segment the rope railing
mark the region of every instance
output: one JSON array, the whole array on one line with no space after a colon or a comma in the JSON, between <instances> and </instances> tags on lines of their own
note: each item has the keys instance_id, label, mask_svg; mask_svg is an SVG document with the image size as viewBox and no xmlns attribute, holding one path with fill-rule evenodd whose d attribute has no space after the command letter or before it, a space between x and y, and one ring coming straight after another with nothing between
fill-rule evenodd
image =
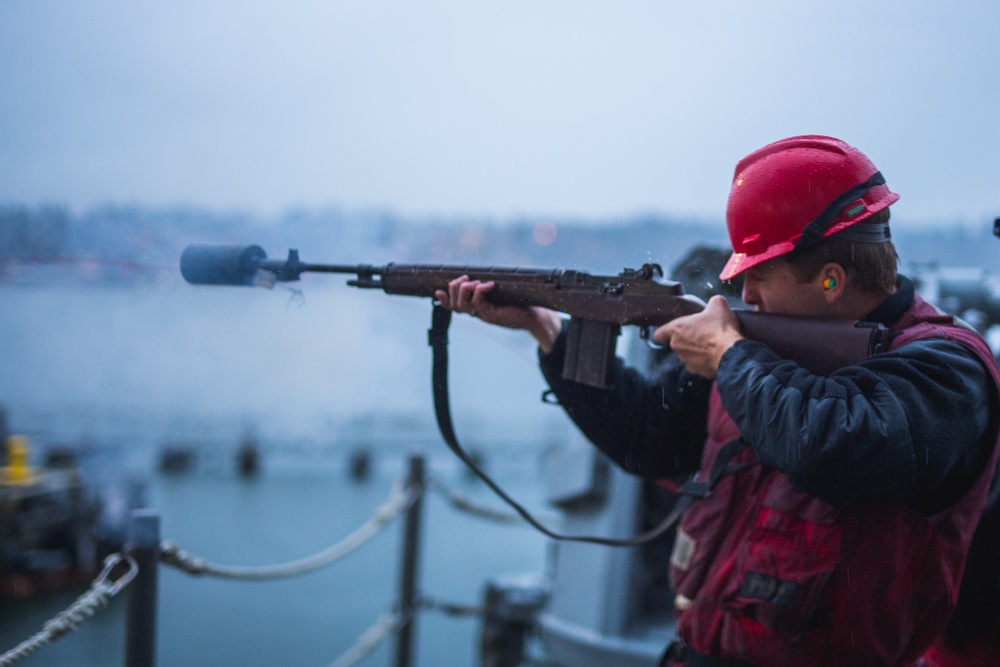
<instances>
[{"instance_id":1,"label":"rope railing","mask_svg":"<svg viewBox=\"0 0 1000 667\"><path fill-rule=\"evenodd\" d=\"M483 519L502 524L526 524L525 520L520 514L481 505L451 488L440 479L432 475L427 478L428 488L437 493L455 510ZM538 518L553 521L557 520L556 516L549 516L537 514Z\"/></svg>"},{"instance_id":2,"label":"rope railing","mask_svg":"<svg viewBox=\"0 0 1000 667\"><path fill-rule=\"evenodd\" d=\"M410 508L424 490L418 486L406 486L398 480L391 489L389 495L366 522L338 542L315 554L286 563L266 566L238 566L214 564L185 551L172 541L166 540L160 544L158 561L194 576L205 575L231 579L260 580L289 577L304 574L326 566L354 551L377 535L383 528ZM107 605L109 601L135 579L139 567L130 555L113 554L106 559L104 569L92 583L90 589L79 597L72 605L45 623L42 630L12 649L0 655L0 667L8 667L78 628L81 624ZM333 663L330 667L347 667L356 663L402 626L410 614L395 613L382 615L375 624L361 635L355 645ZM123 562L130 568L117 579L110 579L112 572Z\"/></svg>"},{"instance_id":3,"label":"rope railing","mask_svg":"<svg viewBox=\"0 0 1000 667\"><path fill-rule=\"evenodd\" d=\"M0 655L0 667L8 667L76 629L97 612L107 606L111 599L127 586L135 577L138 571L135 561L129 556L115 553L107 557L102 571L92 583L90 588L69 607L45 623L42 630L12 649ZM122 563L127 564L129 569L117 579L110 579L112 572Z\"/></svg>"},{"instance_id":4,"label":"rope railing","mask_svg":"<svg viewBox=\"0 0 1000 667\"><path fill-rule=\"evenodd\" d=\"M328 667L352 667L357 664L380 644L390 636L396 633L409 619L411 615L397 612L381 615L375 623L361 634L355 644L329 665Z\"/></svg>"},{"instance_id":5,"label":"rope railing","mask_svg":"<svg viewBox=\"0 0 1000 667\"><path fill-rule=\"evenodd\" d=\"M423 596L419 601L419 607L423 609L441 612L447 616L458 617L477 616L481 616L485 613L483 607L479 605L470 605L443 601L431 597Z\"/></svg>"},{"instance_id":6,"label":"rope railing","mask_svg":"<svg viewBox=\"0 0 1000 667\"><path fill-rule=\"evenodd\" d=\"M160 561L194 576L208 575L221 578L249 580L263 580L296 576L322 568L349 554L374 537L380 530L410 507L422 490L413 488L405 489L401 483L395 483L389 496L365 523L340 541L315 554L286 563L262 566L239 566L214 564L183 550L174 542L167 540L161 544Z\"/></svg>"},{"instance_id":7,"label":"rope railing","mask_svg":"<svg viewBox=\"0 0 1000 667\"><path fill-rule=\"evenodd\" d=\"M336 543L314 554L285 563L257 566L223 565L209 562L184 550L171 540L149 543L151 559L143 562L144 571L158 563L171 566L190 575L242 580L264 580L296 576L322 568L344 557L369 541L391 522L408 511L419 514L420 499L426 487L438 493L456 510L498 523L511 524L524 521L520 515L482 506L453 490L436 477L423 475L421 461L418 476L395 482L388 496L367 521ZM106 559L104 569L91 585L71 606L45 623L42 631L0 656L0 667L8 667L74 630L108 604L110 600L133 581L139 573L139 566L132 555L113 554ZM451 603L412 593L408 598L405 594L397 604L397 610L380 615L372 625L362 633L351 647L327 667L353 667L389 637L412 633L412 622L418 609L433 610L452 616L481 616L484 610L480 606ZM111 575L124 564L129 568L114 580ZM408 658L396 658L407 663Z\"/></svg>"},{"instance_id":8,"label":"rope railing","mask_svg":"<svg viewBox=\"0 0 1000 667\"><path fill-rule=\"evenodd\" d=\"M398 611L381 615L372 625L361 634L353 645L339 657L327 666L329 667L353 667L363 659L382 643L393 635L412 618L413 613L402 613ZM437 611L453 617L483 616L482 606L451 603L424 597L418 601L418 609Z\"/></svg>"}]
</instances>

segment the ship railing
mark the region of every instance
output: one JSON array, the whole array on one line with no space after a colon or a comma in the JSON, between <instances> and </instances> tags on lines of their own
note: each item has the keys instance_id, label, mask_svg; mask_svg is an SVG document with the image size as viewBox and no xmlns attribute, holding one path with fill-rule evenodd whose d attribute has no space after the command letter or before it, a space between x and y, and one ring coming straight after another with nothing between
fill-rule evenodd
<instances>
[{"instance_id":1,"label":"ship railing","mask_svg":"<svg viewBox=\"0 0 1000 667\"><path fill-rule=\"evenodd\" d=\"M419 593L417 575L423 497L427 489L439 493L452 508L485 520L508 524L525 521L520 515L480 505L449 488L442 480L427 474L423 455L410 455L406 478L393 484L389 495L366 522L338 542L310 556L280 564L261 566L219 565L189 553L172 541L160 539L160 517L156 511L148 509L133 510L130 515L129 537L123 554L112 554L90 588L68 608L44 624L41 631L0 656L0 667L8 667L79 627L83 622L108 605L112 598L128 586L124 662L126 667L155 667L155 654L159 564L170 566L190 575L242 580L259 580L283 578L305 574L329 565L364 545L394 520L405 515L398 594L394 609L379 616L330 667L353 667L390 637L396 636L394 667L410 667L412 663L413 633L418 610L431 610L454 616L484 615L483 607L444 602Z\"/></svg>"}]
</instances>

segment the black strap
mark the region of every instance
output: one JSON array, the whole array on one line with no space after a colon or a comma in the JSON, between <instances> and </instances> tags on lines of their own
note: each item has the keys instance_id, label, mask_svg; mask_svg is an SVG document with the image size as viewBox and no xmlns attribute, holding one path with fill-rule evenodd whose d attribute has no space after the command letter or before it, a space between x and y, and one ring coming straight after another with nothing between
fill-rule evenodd
<instances>
[{"instance_id":1,"label":"black strap","mask_svg":"<svg viewBox=\"0 0 1000 667\"><path fill-rule=\"evenodd\" d=\"M455 434L450 411L448 381L447 331L451 320L451 311L435 303L432 315L432 326L428 333L428 341L433 350L432 371L432 383L435 411L439 429L444 440L453 453L462 461L503 500L509 505L529 524L550 538L558 540L591 543L619 547L631 547L650 541L663 534L679 520L683 512L697 497L693 495L681 495L669 513L653 528L632 538L622 540L592 536L574 536L555 533L541 523L497 485L487 474L480 469L460 445Z\"/></svg>"},{"instance_id":2,"label":"black strap","mask_svg":"<svg viewBox=\"0 0 1000 667\"><path fill-rule=\"evenodd\" d=\"M878 185L885 185L886 181L881 173L877 171L866 181L851 188L839 196L814 220L808 224L791 252L790 257L816 244L830 227L846 205L859 198L872 188Z\"/></svg>"},{"instance_id":3,"label":"black strap","mask_svg":"<svg viewBox=\"0 0 1000 667\"><path fill-rule=\"evenodd\" d=\"M687 667L753 667L750 663L737 659L721 658L702 653L693 649L680 639L675 639L668 645L659 662L657 667L669 667L673 663L679 663Z\"/></svg>"},{"instance_id":4,"label":"black strap","mask_svg":"<svg viewBox=\"0 0 1000 667\"><path fill-rule=\"evenodd\" d=\"M713 461L708 480L704 481L693 480L684 483L681 487L680 491L697 499L706 498L722 479L740 471L759 464L757 458L741 463L732 463L733 459L737 457L749 444L741 437L736 437L724 443L717 453Z\"/></svg>"}]
</instances>

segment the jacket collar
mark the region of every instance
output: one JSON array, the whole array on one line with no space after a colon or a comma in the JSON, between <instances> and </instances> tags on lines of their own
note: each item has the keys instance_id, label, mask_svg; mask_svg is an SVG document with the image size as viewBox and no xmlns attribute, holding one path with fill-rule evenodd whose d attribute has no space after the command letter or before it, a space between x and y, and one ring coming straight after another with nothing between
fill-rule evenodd
<instances>
[{"instance_id":1,"label":"jacket collar","mask_svg":"<svg viewBox=\"0 0 1000 667\"><path fill-rule=\"evenodd\" d=\"M880 323L888 327L898 321L913 305L915 297L914 283L904 276L900 275L897 279L897 290L866 316L864 320L870 322Z\"/></svg>"}]
</instances>

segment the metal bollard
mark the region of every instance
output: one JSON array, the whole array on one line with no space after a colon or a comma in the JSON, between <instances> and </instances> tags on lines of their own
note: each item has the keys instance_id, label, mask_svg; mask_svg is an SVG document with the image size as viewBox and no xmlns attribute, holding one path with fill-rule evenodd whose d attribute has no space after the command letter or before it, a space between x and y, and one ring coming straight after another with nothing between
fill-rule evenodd
<instances>
[{"instance_id":1,"label":"metal bollard","mask_svg":"<svg viewBox=\"0 0 1000 667\"><path fill-rule=\"evenodd\" d=\"M160 542L160 517L157 511L149 509L131 510L126 551L134 558L138 566L138 573L127 594L125 646L125 667L154 667L156 663L156 634L158 583L158 569Z\"/></svg>"},{"instance_id":2,"label":"metal bollard","mask_svg":"<svg viewBox=\"0 0 1000 667\"><path fill-rule=\"evenodd\" d=\"M425 460L421 454L412 454L409 460L407 483L407 489L416 488L420 493L407 511L404 536L398 605L398 609L404 616L404 621L397 635L395 667L409 667L412 663L411 657L413 650L413 636L416 619L417 578L422 500L422 493L425 482Z\"/></svg>"},{"instance_id":3,"label":"metal bollard","mask_svg":"<svg viewBox=\"0 0 1000 667\"><path fill-rule=\"evenodd\" d=\"M549 591L542 578L532 575L509 575L488 581L484 592L484 615L480 637L480 667L516 667L525 663L527 641L536 626L538 615L548 601Z\"/></svg>"}]
</instances>

